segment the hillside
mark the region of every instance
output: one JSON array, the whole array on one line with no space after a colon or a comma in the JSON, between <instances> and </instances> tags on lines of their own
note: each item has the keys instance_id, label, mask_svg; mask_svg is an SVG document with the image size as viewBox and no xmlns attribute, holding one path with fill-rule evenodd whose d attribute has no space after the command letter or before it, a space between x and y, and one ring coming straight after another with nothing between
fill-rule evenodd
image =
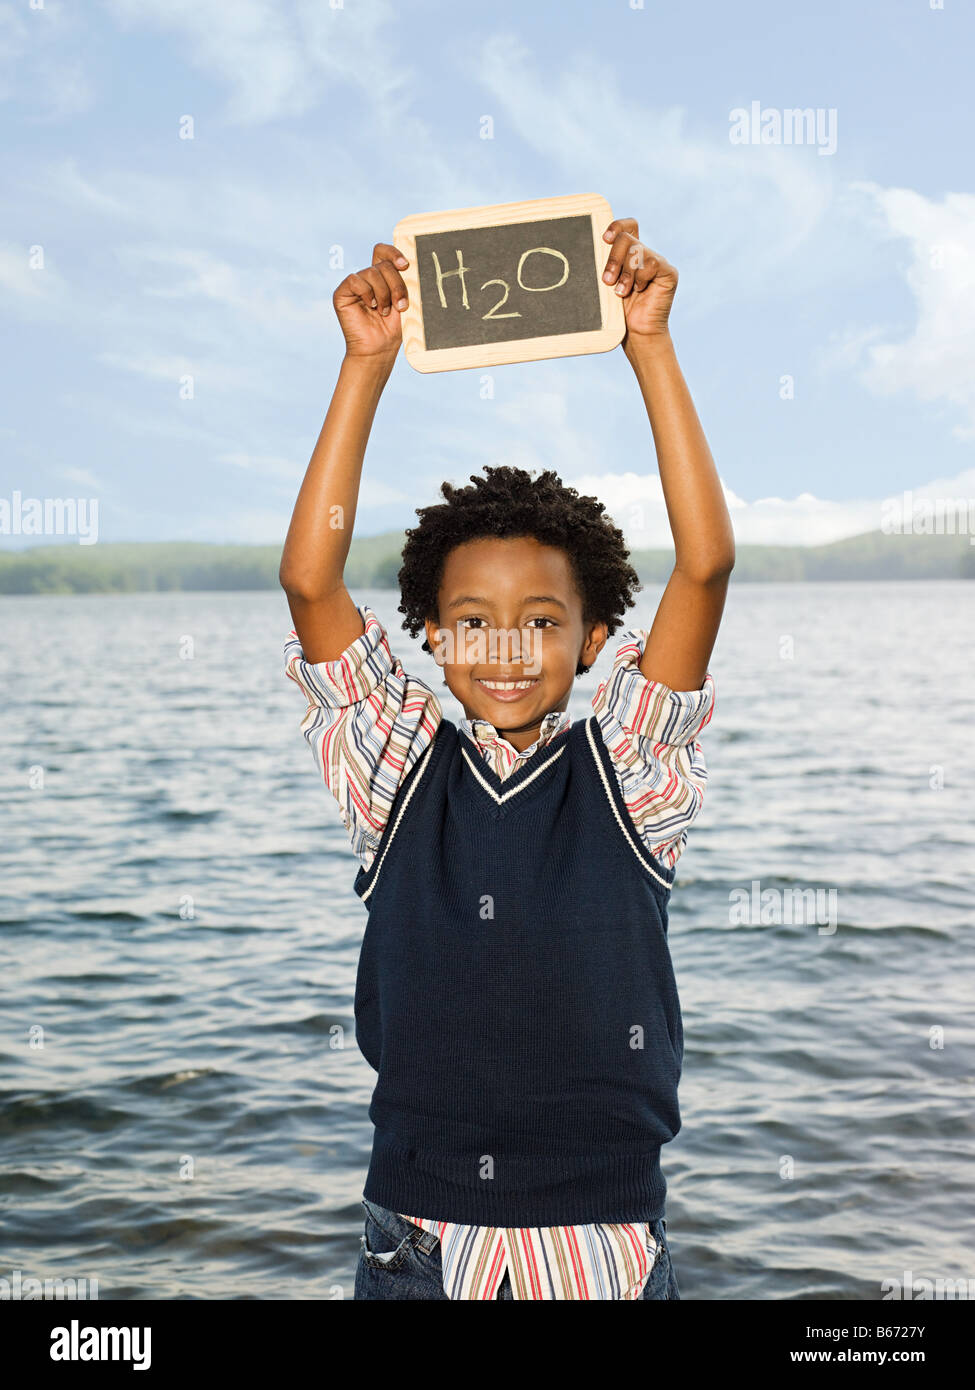
<instances>
[{"instance_id":1,"label":"hillside","mask_svg":"<svg viewBox=\"0 0 975 1390\"><path fill-rule=\"evenodd\" d=\"M256 590L276 588L281 546L226 545L192 542L53 544L0 553L0 593L7 595L215 590ZM826 580L869 580L975 578L975 549L966 536L924 535L888 536L878 530L817 547L738 545L733 582ZM349 587L396 588L403 532L353 540L345 578ZM673 550L633 550L631 559L643 583L663 583L673 567Z\"/></svg>"}]
</instances>

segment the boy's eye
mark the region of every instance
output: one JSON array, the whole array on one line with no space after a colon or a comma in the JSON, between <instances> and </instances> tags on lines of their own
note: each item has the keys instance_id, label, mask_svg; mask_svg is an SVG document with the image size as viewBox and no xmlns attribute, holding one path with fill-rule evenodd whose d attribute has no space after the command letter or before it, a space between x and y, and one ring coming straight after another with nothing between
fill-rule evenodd
<instances>
[{"instance_id":1,"label":"boy's eye","mask_svg":"<svg viewBox=\"0 0 975 1390\"><path fill-rule=\"evenodd\" d=\"M527 621L530 623L539 622L544 622L554 626L554 620L544 615L540 615ZM457 621L461 623L485 622L483 618L476 616L472 616L467 618L463 618Z\"/></svg>"}]
</instances>

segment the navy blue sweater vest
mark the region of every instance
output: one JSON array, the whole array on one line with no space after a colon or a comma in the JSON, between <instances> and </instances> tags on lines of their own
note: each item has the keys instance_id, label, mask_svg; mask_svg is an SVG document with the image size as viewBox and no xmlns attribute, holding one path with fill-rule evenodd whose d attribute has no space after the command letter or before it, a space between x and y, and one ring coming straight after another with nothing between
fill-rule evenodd
<instances>
[{"instance_id":1,"label":"navy blue sweater vest","mask_svg":"<svg viewBox=\"0 0 975 1390\"><path fill-rule=\"evenodd\" d=\"M681 1012L667 939L667 909L674 873L649 854L635 833L595 715L564 730L501 780L464 733L446 718L401 785L371 867L360 867L354 887L368 908L355 991L356 1036L362 1054L378 1074L368 1114L376 1129L364 1197L397 1212L442 1221L508 1227L656 1220L666 1211L659 1149L681 1128L677 1094L683 1055Z\"/></svg>"}]
</instances>

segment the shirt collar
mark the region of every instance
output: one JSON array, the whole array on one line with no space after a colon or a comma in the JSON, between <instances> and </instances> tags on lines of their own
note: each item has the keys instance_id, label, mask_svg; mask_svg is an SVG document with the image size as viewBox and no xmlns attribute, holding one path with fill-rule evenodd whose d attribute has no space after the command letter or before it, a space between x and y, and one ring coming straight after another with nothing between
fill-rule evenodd
<instances>
[{"instance_id":1,"label":"shirt collar","mask_svg":"<svg viewBox=\"0 0 975 1390\"><path fill-rule=\"evenodd\" d=\"M459 727L464 732L480 746L489 746L497 743L506 746L519 757L526 757L549 742L569 724L570 717L568 711L553 710L547 713L542 720L539 736L531 746L520 753L502 736L491 722L480 718L472 721L465 716L461 719Z\"/></svg>"}]
</instances>

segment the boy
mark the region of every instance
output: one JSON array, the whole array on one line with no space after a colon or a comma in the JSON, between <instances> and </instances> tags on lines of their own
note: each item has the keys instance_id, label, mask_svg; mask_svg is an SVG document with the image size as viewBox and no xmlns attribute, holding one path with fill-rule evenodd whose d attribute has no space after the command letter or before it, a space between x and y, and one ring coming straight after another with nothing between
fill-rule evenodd
<instances>
[{"instance_id":1,"label":"boy","mask_svg":"<svg viewBox=\"0 0 975 1390\"><path fill-rule=\"evenodd\" d=\"M680 1009L667 941L667 908L676 863L702 802L707 773L696 735L712 716L713 682L708 667L734 561L733 533L719 480L667 329L678 272L640 242L634 218L611 222L605 277L622 297L627 329L622 346L640 384L654 438L677 559L650 629L628 631L584 721L570 723L567 708L574 678L590 667L641 587L618 530L595 498L581 497L549 470L535 481L519 468L489 468L467 488L441 487L446 503L420 510L420 526L408 532L400 579L406 628L425 637L466 717L455 727L428 686L403 670L374 611L353 602L343 583L368 430L401 341L405 257L390 244L377 244L371 266L344 279L332 298L347 343L338 383L295 506L279 570L295 626L286 643L287 672L309 700L302 727L362 862L354 884L368 911L354 996L357 1043L378 1076L369 1111L376 1133L362 1201L366 1214L355 1287L356 1299L679 1299L667 1243L660 1149L681 1127L676 1095L684 1051Z\"/></svg>"}]
</instances>

